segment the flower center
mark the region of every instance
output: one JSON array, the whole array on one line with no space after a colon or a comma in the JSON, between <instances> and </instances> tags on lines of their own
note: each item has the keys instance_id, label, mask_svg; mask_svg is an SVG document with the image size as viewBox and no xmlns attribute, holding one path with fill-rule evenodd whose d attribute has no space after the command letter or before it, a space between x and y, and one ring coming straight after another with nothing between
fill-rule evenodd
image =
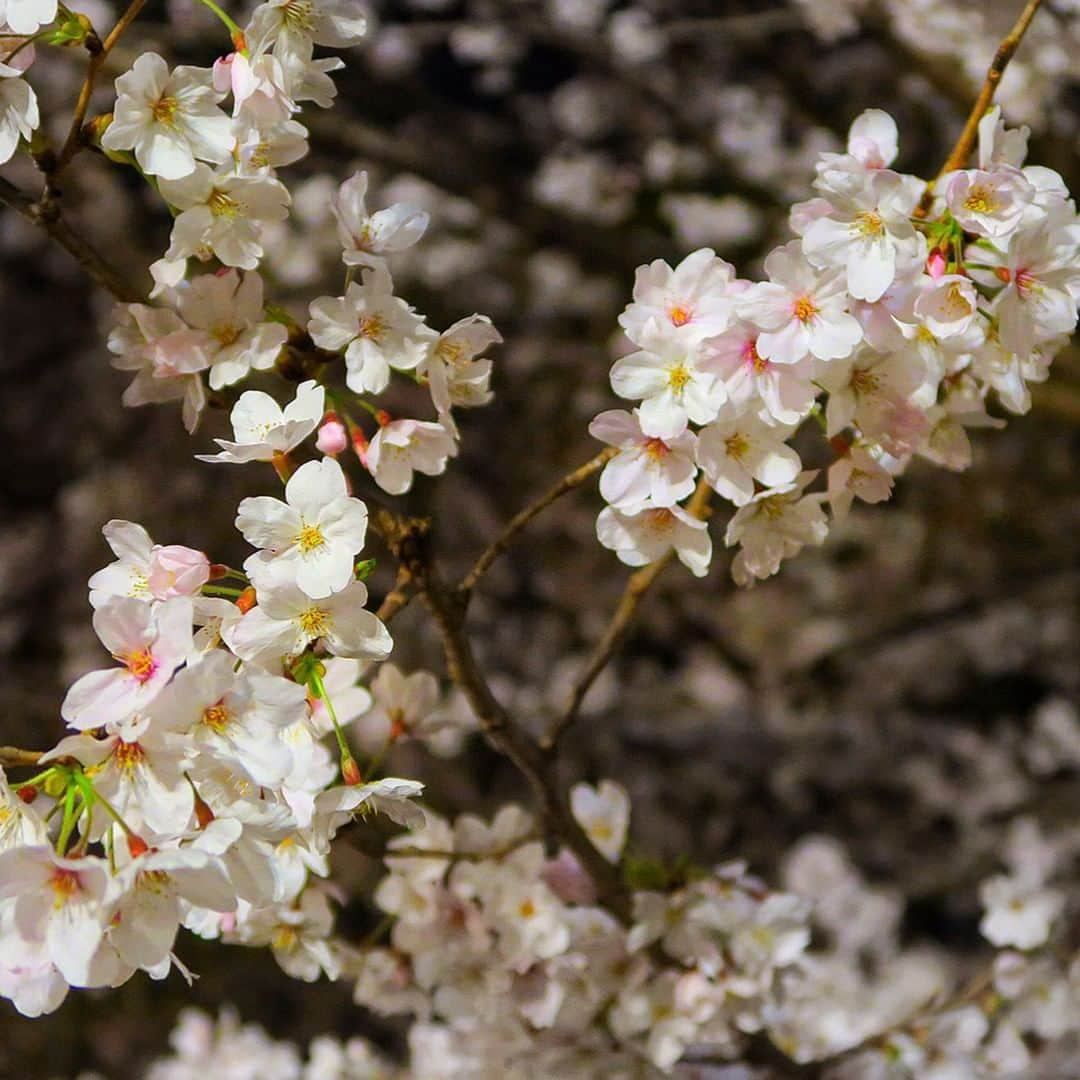
<instances>
[{"instance_id":1,"label":"flower center","mask_svg":"<svg viewBox=\"0 0 1080 1080\"><path fill-rule=\"evenodd\" d=\"M223 191L215 189L210 196L207 202L213 216L216 217L235 218L240 210L240 203Z\"/></svg>"},{"instance_id":2,"label":"flower center","mask_svg":"<svg viewBox=\"0 0 1080 1080\"><path fill-rule=\"evenodd\" d=\"M298 617L298 623L303 632L311 638L322 636L329 630L331 623L330 613L314 605L302 612Z\"/></svg>"},{"instance_id":3,"label":"flower center","mask_svg":"<svg viewBox=\"0 0 1080 1080\"><path fill-rule=\"evenodd\" d=\"M792 313L795 318L804 323L808 322L818 314L819 309L811 297L805 295L798 298L793 305Z\"/></svg>"},{"instance_id":4,"label":"flower center","mask_svg":"<svg viewBox=\"0 0 1080 1080\"><path fill-rule=\"evenodd\" d=\"M202 716L202 723L218 734L222 734L228 727L231 721L231 713L221 700L217 703L205 709Z\"/></svg>"},{"instance_id":5,"label":"flower center","mask_svg":"<svg viewBox=\"0 0 1080 1080\"><path fill-rule=\"evenodd\" d=\"M680 393L692 378L690 371L684 364L680 363L668 369L668 384L674 392Z\"/></svg>"},{"instance_id":6,"label":"flower center","mask_svg":"<svg viewBox=\"0 0 1080 1080\"><path fill-rule=\"evenodd\" d=\"M945 306L948 313L955 318L963 317L971 313L972 309L970 301L964 294L959 283L953 282L946 291Z\"/></svg>"},{"instance_id":7,"label":"flower center","mask_svg":"<svg viewBox=\"0 0 1080 1080\"><path fill-rule=\"evenodd\" d=\"M149 649L145 648L127 655L123 660L131 676L141 683L148 681L154 674L158 665L156 660Z\"/></svg>"},{"instance_id":8,"label":"flower center","mask_svg":"<svg viewBox=\"0 0 1080 1080\"><path fill-rule=\"evenodd\" d=\"M238 340L242 333L242 329L239 325L233 324L221 324L213 328L212 332L213 336L222 347L227 347L232 345Z\"/></svg>"},{"instance_id":9,"label":"flower center","mask_svg":"<svg viewBox=\"0 0 1080 1080\"><path fill-rule=\"evenodd\" d=\"M1036 283L1036 277L1030 270L1023 268L1016 271L1014 279L1016 287L1021 295L1026 295Z\"/></svg>"},{"instance_id":10,"label":"flower center","mask_svg":"<svg viewBox=\"0 0 1080 1080\"><path fill-rule=\"evenodd\" d=\"M992 213L999 209L1001 204L992 188L984 184L975 184L970 190L964 201L964 208L974 213L987 214Z\"/></svg>"},{"instance_id":11,"label":"flower center","mask_svg":"<svg viewBox=\"0 0 1080 1080\"><path fill-rule=\"evenodd\" d=\"M765 358L761 357L756 348L756 342L748 342L743 351L743 358L745 363L752 368L755 374L762 374L769 368L769 363Z\"/></svg>"},{"instance_id":12,"label":"flower center","mask_svg":"<svg viewBox=\"0 0 1080 1080\"><path fill-rule=\"evenodd\" d=\"M50 877L49 882L54 894L54 909L60 909L80 890L80 884L77 872L70 870L57 868Z\"/></svg>"},{"instance_id":13,"label":"flower center","mask_svg":"<svg viewBox=\"0 0 1080 1080\"><path fill-rule=\"evenodd\" d=\"M646 455L654 461L661 461L670 451L666 443L660 438L650 438L644 443L643 448Z\"/></svg>"},{"instance_id":14,"label":"flower center","mask_svg":"<svg viewBox=\"0 0 1080 1080\"><path fill-rule=\"evenodd\" d=\"M312 29L312 3L308 0L290 0L281 7L281 17L286 26L294 29L307 30Z\"/></svg>"},{"instance_id":15,"label":"flower center","mask_svg":"<svg viewBox=\"0 0 1080 1080\"><path fill-rule=\"evenodd\" d=\"M867 369L854 368L850 378L850 387L857 396L866 396L875 393L879 386L879 379L874 373Z\"/></svg>"},{"instance_id":16,"label":"flower center","mask_svg":"<svg viewBox=\"0 0 1080 1080\"><path fill-rule=\"evenodd\" d=\"M658 533L665 533L670 530L675 520L674 514L668 508L656 508L644 512L644 525L650 531Z\"/></svg>"},{"instance_id":17,"label":"flower center","mask_svg":"<svg viewBox=\"0 0 1080 1080\"><path fill-rule=\"evenodd\" d=\"M857 215L854 222L856 231L866 237L878 237L884 234L885 230L884 223L880 215L873 211L864 211Z\"/></svg>"},{"instance_id":18,"label":"flower center","mask_svg":"<svg viewBox=\"0 0 1080 1080\"><path fill-rule=\"evenodd\" d=\"M378 340L385 331L386 327L383 319L377 315L367 315L359 320L358 336Z\"/></svg>"},{"instance_id":19,"label":"flower center","mask_svg":"<svg viewBox=\"0 0 1080 1080\"><path fill-rule=\"evenodd\" d=\"M119 769L123 772L129 774L142 763L145 757L145 753L138 742L128 743L121 740L115 747L113 753L113 759Z\"/></svg>"},{"instance_id":20,"label":"flower center","mask_svg":"<svg viewBox=\"0 0 1080 1080\"><path fill-rule=\"evenodd\" d=\"M739 461L744 457L749 448L749 443L745 436L740 433L736 433L725 439L725 449L726 455L734 460Z\"/></svg>"},{"instance_id":21,"label":"flower center","mask_svg":"<svg viewBox=\"0 0 1080 1080\"><path fill-rule=\"evenodd\" d=\"M303 524L294 541L302 554L307 554L325 545L326 541L317 525Z\"/></svg>"},{"instance_id":22,"label":"flower center","mask_svg":"<svg viewBox=\"0 0 1080 1080\"><path fill-rule=\"evenodd\" d=\"M179 103L175 97L164 95L152 107L152 114L156 123L172 128L175 124L175 117L179 107Z\"/></svg>"},{"instance_id":23,"label":"flower center","mask_svg":"<svg viewBox=\"0 0 1080 1080\"><path fill-rule=\"evenodd\" d=\"M679 327L683 326L691 321L693 314L692 310L688 306L680 305L674 305L668 311L668 315L671 322L674 326Z\"/></svg>"}]
</instances>

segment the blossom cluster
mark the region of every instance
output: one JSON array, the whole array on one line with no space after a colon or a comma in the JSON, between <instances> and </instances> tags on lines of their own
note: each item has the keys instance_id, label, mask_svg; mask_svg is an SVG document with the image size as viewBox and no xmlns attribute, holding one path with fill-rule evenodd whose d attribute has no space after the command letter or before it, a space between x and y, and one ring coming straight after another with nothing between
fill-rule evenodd
<instances>
[{"instance_id":1,"label":"blossom cluster","mask_svg":"<svg viewBox=\"0 0 1080 1080\"><path fill-rule=\"evenodd\" d=\"M328 848L337 829L358 813L381 811L398 821L416 822L423 813L411 804L423 785L393 778L362 782L333 705L336 696L347 724L360 715L389 741L410 734L408 681L395 669L375 685L381 704L357 684L362 661L385 659L393 644L383 623L365 607L366 586L354 577L354 556L364 544L364 503L347 495L340 464L328 458L299 467L286 487L286 502L261 496L241 503L238 523L250 536L276 522L277 547L264 547L248 560L258 584L247 591L218 584L226 575L202 553L179 545L158 545L134 522L112 521L104 533L117 558L89 580L95 630L117 665L85 674L72 685L60 709L72 733L39 759L39 773L13 789L0 779L4 826L0 843L0 893L5 931L0 959L0 991L28 1016L57 1008L70 987L117 985L141 969L160 979L178 965L172 946L181 923L202 936L271 946L284 969L303 979L338 970L326 940L333 922L327 894L311 881L329 875ZM334 729L339 734L341 772L321 738ZM396 732L379 720L388 710L399 718Z\"/></svg>"},{"instance_id":2,"label":"blossom cluster","mask_svg":"<svg viewBox=\"0 0 1080 1080\"><path fill-rule=\"evenodd\" d=\"M816 197L793 208L790 221L796 237L766 257L763 283L738 279L732 266L707 248L694 252L674 268L660 260L638 270L632 301L619 319L624 334L639 349L617 360L610 373L614 393L637 404L632 411L608 410L592 421L591 434L619 450L601 475L600 490L608 504L596 522L599 541L632 566L644 565L673 549L694 575L706 574L713 550L705 522L684 505L699 478L735 509L726 526L725 545L736 548L732 576L741 585L776 574L783 560L825 540L832 522L844 519L854 499L876 504L890 498L895 479L916 457L959 470L971 463L970 428L1001 426L988 406L1023 414L1031 405L1030 384L1045 381L1051 361L1076 326L1080 281L1080 218L1059 174L1040 166L1024 166L1027 131L1006 129L996 107L980 122L978 166L940 176L931 194L923 180L891 169L898 152L898 129L889 115L870 109L853 122L845 154L822 154L817 166ZM824 489L810 490L821 469L805 467L804 455L828 463ZM806 422L821 429L817 445L800 433L798 449L791 443Z\"/></svg>"}]
</instances>

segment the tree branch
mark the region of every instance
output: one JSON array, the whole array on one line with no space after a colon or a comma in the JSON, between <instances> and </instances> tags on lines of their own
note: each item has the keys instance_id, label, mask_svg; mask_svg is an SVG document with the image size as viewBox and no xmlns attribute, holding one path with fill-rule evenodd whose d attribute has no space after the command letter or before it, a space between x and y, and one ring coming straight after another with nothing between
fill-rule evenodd
<instances>
[{"instance_id":1,"label":"tree branch","mask_svg":"<svg viewBox=\"0 0 1080 1080\"><path fill-rule=\"evenodd\" d=\"M7 768L16 767L29 767L37 764L44 751L31 751L9 746L0 746L0 766Z\"/></svg>"},{"instance_id":2,"label":"tree branch","mask_svg":"<svg viewBox=\"0 0 1080 1080\"><path fill-rule=\"evenodd\" d=\"M82 128L92 95L97 77L109 54L122 35L140 13L147 0L133 0L101 44L100 50L91 53L85 78L80 90L69 131L52 170L48 174L49 186L56 179L82 147L81 136Z\"/></svg>"},{"instance_id":3,"label":"tree branch","mask_svg":"<svg viewBox=\"0 0 1080 1080\"><path fill-rule=\"evenodd\" d=\"M1028 0L1013 27L999 45L989 68L983 85L967 119L961 134L936 178L965 166L975 145L978 133L978 125L991 105L997 88L1008 65L1017 51L1022 39L1043 0ZM929 183L917 210L917 216L925 216L932 204L934 192L934 182Z\"/></svg>"},{"instance_id":4,"label":"tree branch","mask_svg":"<svg viewBox=\"0 0 1080 1080\"><path fill-rule=\"evenodd\" d=\"M624 920L630 916L630 901L617 869L592 845L572 814L554 776L552 761L513 719L495 697L480 670L463 627L465 605L460 594L442 581L430 552L430 522L420 519L401 520L383 510L376 514L376 527L412 580L431 615L441 639L449 676L465 695L489 744L512 762L531 787L551 832L571 849L595 885L599 901Z\"/></svg>"},{"instance_id":5,"label":"tree branch","mask_svg":"<svg viewBox=\"0 0 1080 1080\"><path fill-rule=\"evenodd\" d=\"M674 557L674 550L670 549L654 562L638 570L630 576L623 594L607 627L574 685L564 710L556 718L541 740L541 747L549 753L553 752L560 738L576 719L588 691L629 634L637 609L644 597ZM689 512L699 519L708 517L711 491L703 475L687 508Z\"/></svg>"},{"instance_id":6,"label":"tree branch","mask_svg":"<svg viewBox=\"0 0 1080 1080\"><path fill-rule=\"evenodd\" d=\"M563 495L577 487L601 469L619 450L611 446L559 480L543 494L516 514L504 528L502 532L484 551L457 587L458 591L467 596L500 555L508 549L522 530L541 512Z\"/></svg>"},{"instance_id":7,"label":"tree branch","mask_svg":"<svg viewBox=\"0 0 1080 1080\"><path fill-rule=\"evenodd\" d=\"M140 302L145 300L144 296L127 282L119 272L107 263L103 257L65 222L55 206L42 206L25 193L4 179L0 177L0 202L14 210L31 223L42 228L79 263L89 276L121 302Z\"/></svg>"}]
</instances>

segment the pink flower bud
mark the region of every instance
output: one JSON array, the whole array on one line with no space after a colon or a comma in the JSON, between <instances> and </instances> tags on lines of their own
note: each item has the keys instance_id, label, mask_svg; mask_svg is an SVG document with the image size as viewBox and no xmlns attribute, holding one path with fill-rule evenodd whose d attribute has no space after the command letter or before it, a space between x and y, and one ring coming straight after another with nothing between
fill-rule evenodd
<instances>
[{"instance_id":1,"label":"pink flower bud","mask_svg":"<svg viewBox=\"0 0 1080 1080\"><path fill-rule=\"evenodd\" d=\"M335 456L345 451L349 444L348 433L343 423L334 414L329 414L319 429L316 441L316 448L323 454Z\"/></svg>"},{"instance_id":2,"label":"pink flower bud","mask_svg":"<svg viewBox=\"0 0 1080 1080\"><path fill-rule=\"evenodd\" d=\"M932 278L939 278L945 274L947 269L947 262L942 251L935 249L930 255L927 261L927 271Z\"/></svg>"},{"instance_id":3,"label":"pink flower bud","mask_svg":"<svg viewBox=\"0 0 1080 1080\"><path fill-rule=\"evenodd\" d=\"M176 597L195 595L210 578L210 563L205 553L180 545L169 545L155 548L152 554L148 583L155 599L164 600Z\"/></svg>"}]
</instances>

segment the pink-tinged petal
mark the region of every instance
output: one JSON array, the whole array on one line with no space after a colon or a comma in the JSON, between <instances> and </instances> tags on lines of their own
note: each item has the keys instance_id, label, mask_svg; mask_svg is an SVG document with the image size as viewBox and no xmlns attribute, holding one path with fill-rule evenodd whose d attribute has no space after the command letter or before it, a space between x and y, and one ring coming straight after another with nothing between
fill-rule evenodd
<instances>
[{"instance_id":1,"label":"pink-tinged petal","mask_svg":"<svg viewBox=\"0 0 1080 1080\"><path fill-rule=\"evenodd\" d=\"M78 730L87 730L125 719L134 711L138 702L141 686L125 668L113 668L88 673L76 681L69 689L61 706L61 715L70 726Z\"/></svg>"},{"instance_id":2,"label":"pink-tinged petal","mask_svg":"<svg viewBox=\"0 0 1080 1080\"><path fill-rule=\"evenodd\" d=\"M120 657L140 650L152 641L153 633L152 626L154 618L150 606L137 599L129 597L119 597L110 599L95 611L93 621L95 633L112 655Z\"/></svg>"},{"instance_id":3,"label":"pink-tinged petal","mask_svg":"<svg viewBox=\"0 0 1080 1080\"><path fill-rule=\"evenodd\" d=\"M634 445L641 439L640 427L635 417L625 410L614 409L604 411L596 416L590 424L588 430L592 437L613 446L625 449Z\"/></svg>"}]
</instances>

